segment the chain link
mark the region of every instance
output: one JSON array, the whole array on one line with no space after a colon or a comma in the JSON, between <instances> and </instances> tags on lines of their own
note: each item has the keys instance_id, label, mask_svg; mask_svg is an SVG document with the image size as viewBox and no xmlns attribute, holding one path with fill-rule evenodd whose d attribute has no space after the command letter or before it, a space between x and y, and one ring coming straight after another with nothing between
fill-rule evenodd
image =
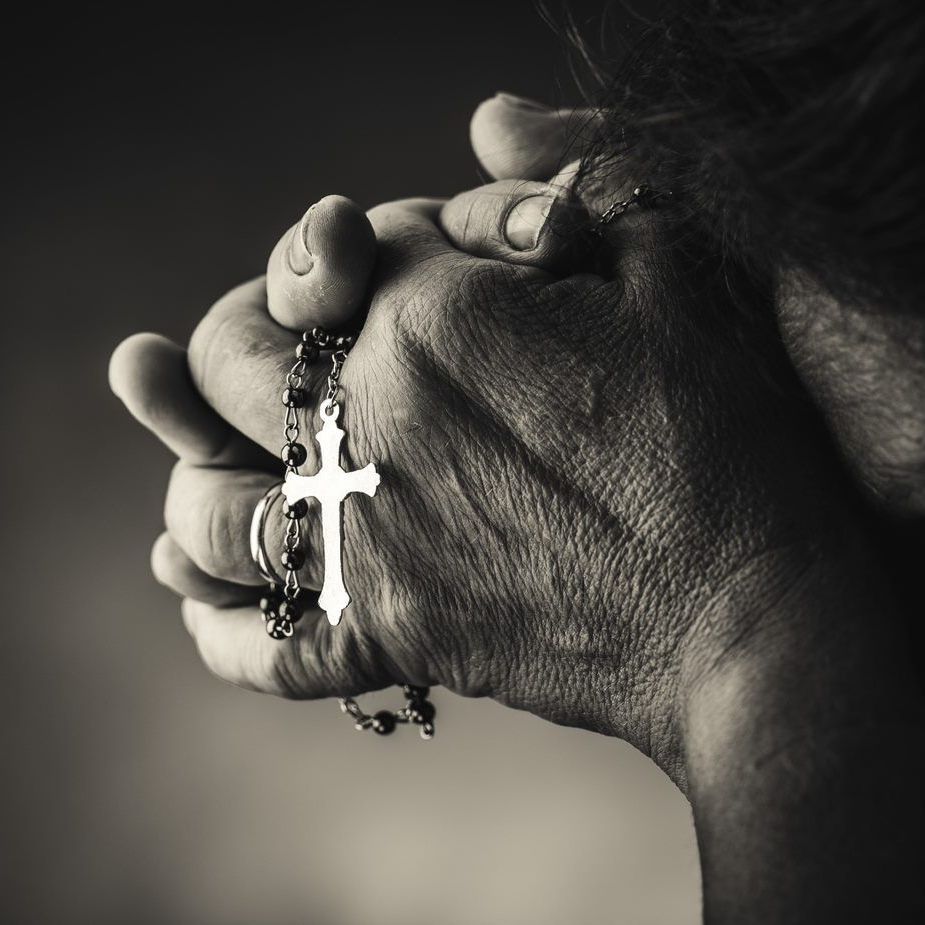
<instances>
[{"instance_id":1,"label":"chain link","mask_svg":"<svg viewBox=\"0 0 925 925\"><path fill-rule=\"evenodd\" d=\"M602 214L598 222L598 226L605 226L624 214L634 205L638 205L643 208L650 208L662 200L672 198L672 192L667 190L661 191L642 185L635 188L629 198L611 204Z\"/></svg>"}]
</instances>

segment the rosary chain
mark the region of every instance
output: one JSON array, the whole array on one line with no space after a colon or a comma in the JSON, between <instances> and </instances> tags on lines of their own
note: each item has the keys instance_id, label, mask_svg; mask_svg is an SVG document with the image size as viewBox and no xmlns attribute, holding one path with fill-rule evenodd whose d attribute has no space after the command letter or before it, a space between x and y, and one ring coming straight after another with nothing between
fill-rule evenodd
<instances>
[{"instance_id":1,"label":"rosary chain","mask_svg":"<svg viewBox=\"0 0 925 925\"><path fill-rule=\"evenodd\" d=\"M657 190L645 185L640 185L633 190L631 195L627 199L613 203L603 212L598 222L599 226L607 225L625 213L634 205L638 205L643 208L650 208L662 200L673 198L673 192L666 190Z\"/></svg>"},{"instance_id":2,"label":"rosary chain","mask_svg":"<svg viewBox=\"0 0 925 925\"><path fill-rule=\"evenodd\" d=\"M283 432L285 440L281 455L287 473L297 474L299 468L307 459L307 450L299 440L301 433L299 411L308 397L303 387L309 364L317 360L321 350L331 350L332 366L328 379L326 402L336 403L340 374L348 352L353 343L353 338L345 335L335 337L320 328L316 328L309 332L304 333L295 351L295 360L286 376L282 400L285 409ZM293 637L295 625L301 617L303 610L301 600L303 592L298 573L306 559L302 547L303 531L302 522L308 511L308 502L303 500L291 505L284 502L283 511L287 520L280 563L283 570L282 587L271 583L268 594L261 600L260 606L267 633L274 639L283 640Z\"/></svg>"},{"instance_id":3,"label":"rosary chain","mask_svg":"<svg viewBox=\"0 0 925 925\"><path fill-rule=\"evenodd\" d=\"M281 454L287 473L296 474L307 458L307 449L299 441L301 430L298 412L308 397L303 386L309 364L317 360L322 350L331 350L331 368L327 378L327 387L322 406L331 412L337 407L341 372L355 338L348 335L335 336L317 327L303 334L295 353L295 361L286 376L282 400L285 410L283 430L285 441ZM267 633L274 639L283 640L293 637L295 625L302 616L301 598L303 590L297 575L305 560L302 544L302 522L308 512L308 501L301 500L291 504L284 502L283 511L287 521L280 561L284 574L282 587L273 582L259 604ZM365 713L354 698L341 698L341 710L353 718L355 728L362 731L370 729L381 735L391 734L398 724L419 725L421 737L426 740L434 737L435 706L428 700L429 688L404 684L405 707L395 711L382 710L372 715Z\"/></svg>"},{"instance_id":4,"label":"rosary chain","mask_svg":"<svg viewBox=\"0 0 925 925\"><path fill-rule=\"evenodd\" d=\"M434 705L427 699L429 688L410 685L404 685L403 690L407 703L405 707L396 711L383 710L371 715L364 712L354 698L341 698L340 703L341 711L355 719L354 728L361 731L370 729L381 735L390 734L398 724L407 723L419 725L421 738L427 740L433 738L435 729L433 721L436 713Z\"/></svg>"}]
</instances>

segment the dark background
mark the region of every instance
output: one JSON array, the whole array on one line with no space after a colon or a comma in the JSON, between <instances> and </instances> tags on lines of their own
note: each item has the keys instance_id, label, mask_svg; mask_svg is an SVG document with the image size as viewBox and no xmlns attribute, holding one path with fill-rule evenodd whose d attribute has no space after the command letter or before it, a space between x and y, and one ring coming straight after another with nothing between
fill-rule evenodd
<instances>
[{"instance_id":1,"label":"dark background","mask_svg":"<svg viewBox=\"0 0 925 925\"><path fill-rule=\"evenodd\" d=\"M657 925L698 922L697 861L686 803L663 776L623 743L546 724L487 702L463 701L439 691L440 736L428 746L408 734L385 740L354 733L333 703L290 704L238 691L207 677L179 621L177 601L149 577L148 550L159 530L170 455L129 420L106 386L107 355L129 333L149 328L183 341L212 300L240 280L258 274L276 238L318 197L336 191L365 204L412 194L443 195L481 182L466 136L469 117L480 100L502 89L554 102L574 101L563 45L528 3L352 3L265 7L238 17L227 10L107 14L91 6L69 15L43 8L19 24L8 23L3 40L2 393L3 584L6 602L0 651L4 692L0 919L13 922L383 925L458 925L627 922ZM576 3L579 20L599 4Z\"/></svg>"}]
</instances>

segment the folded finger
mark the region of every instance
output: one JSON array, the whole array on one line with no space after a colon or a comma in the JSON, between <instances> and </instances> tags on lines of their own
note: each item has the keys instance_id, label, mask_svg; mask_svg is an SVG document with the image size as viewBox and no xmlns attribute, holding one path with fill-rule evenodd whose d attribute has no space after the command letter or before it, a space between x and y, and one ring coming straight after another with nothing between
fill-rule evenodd
<instances>
[{"instance_id":1,"label":"folded finger","mask_svg":"<svg viewBox=\"0 0 925 925\"><path fill-rule=\"evenodd\" d=\"M187 598L182 607L184 622L196 644L204 664L216 676L230 683L247 689L289 698L309 699L333 696L348 696L383 687L391 681L375 657L377 647L362 639L350 623L331 628L320 609L305 612L290 639L279 641L268 637L256 607L222 609Z\"/></svg>"},{"instance_id":2,"label":"folded finger","mask_svg":"<svg viewBox=\"0 0 925 925\"><path fill-rule=\"evenodd\" d=\"M440 215L440 224L446 236L455 247L471 255L531 266L553 272L563 272L580 269L588 249L580 247L588 226L588 216L583 206L562 187L534 181L502 180L455 196L443 206Z\"/></svg>"},{"instance_id":3,"label":"folded finger","mask_svg":"<svg viewBox=\"0 0 925 925\"><path fill-rule=\"evenodd\" d=\"M109 377L112 390L123 402L132 415L181 458L203 465L264 466L271 461L264 451L233 428L209 407L197 390L190 375L186 351L168 339L157 334L141 333L129 337L116 348L110 360Z\"/></svg>"},{"instance_id":4,"label":"folded finger","mask_svg":"<svg viewBox=\"0 0 925 925\"><path fill-rule=\"evenodd\" d=\"M156 540L151 553L151 569L157 581L182 597L187 597L219 607L253 606L258 592L254 588L216 579L199 568L166 532Z\"/></svg>"},{"instance_id":5,"label":"folded finger","mask_svg":"<svg viewBox=\"0 0 925 925\"><path fill-rule=\"evenodd\" d=\"M595 111L588 109L552 109L541 104L505 93L500 93L479 105L470 122L470 138L474 153L488 174L495 179L516 178L534 180L548 180L566 163L579 157L582 149L593 135L597 118Z\"/></svg>"},{"instance_id":6,"label":"folded finger","mask_svg":"<svg viewBox=\"0 0 925 925\"><path fill-rule=\"evenodd\" d=\"M189 346L189 363L193 381L200 394L220 417L278 459L285 442L283 427L285 408L282 402L287 376L295 360L300 337L279 325L268 315L264 280L258 279L231 290L210 309L195 330ZM309 416L316 405L331 364L325 354L308 364L301 390L303 405ZM317 460L313 439L302 439L301 444L305 450L309 467Z\"/></svg>"},{"instance_id":7,"label":"folded finger","mask_svg":"<svg viewBox=\"0 0 925 925\"><path fill-rule=\"evenodd\" d=\"M199 570L214 579L252 588L264 584L265 580L254 561L251 549L251 528L255 508L270 488L279 483L280 478L259 471L222 469L192 466L181 462L176 465L172 473L165 503L165 520L170 538ZM301 519L303 538L300 555L293 561L304 588L319 588L322 575L320 520L313 501ZM283 575L287 566L283 563L283 539L287 523L282 498L276 498L265 519L264 540L269 562L279 575Z\"/></svg>"}]
</instances>

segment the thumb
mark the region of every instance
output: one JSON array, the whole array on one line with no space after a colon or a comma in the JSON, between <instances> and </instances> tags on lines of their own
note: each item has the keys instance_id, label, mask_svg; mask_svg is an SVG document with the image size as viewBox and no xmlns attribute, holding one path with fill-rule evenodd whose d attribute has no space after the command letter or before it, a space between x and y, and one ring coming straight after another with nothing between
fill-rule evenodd
<instances>
[{"instance_id":1,"label":"thumb","mask_svg":"<svg viewBox=\"0 0 925 925\"><path fill-rule=\"evenodd\" d=\"M520 180L502 180L458 195L443 205L440 215L440 224L445 235L456 248L474 256L491 258L559 273L580 269L578 262L587 250L577 246L583 239L583 231L587 228L588 216L583 206L562 185Z\"/></svg>"},{"instance_id":2,"label":"thumb","mask_svg":"<svg viewBox=\"0 0 925 925\"><path fill-rule=\"evenodd\" d=\"M555 174L563 164L578 157L577 151L598 118L592 109L550 109L538 103L508 94L499 93L478 106L470 122L470 137L473 150L480 163L492 178L546 179Z\"/></svg>"},{"instance_id":3,"label":"thumb","mask_svg":"<svg viewBox=\"0 0 925 925\"><path fill-rule=\"evenodd\" d=\"M308 330L317 325L335 329L353 323L364 301L369 280L376 257L375 235L363 210L348 198L333 195L324 197L307 211L301 221L283 236L268 260L266 288L269 313L278 324L297 330Z\"/></svg>"}]
</instances>

